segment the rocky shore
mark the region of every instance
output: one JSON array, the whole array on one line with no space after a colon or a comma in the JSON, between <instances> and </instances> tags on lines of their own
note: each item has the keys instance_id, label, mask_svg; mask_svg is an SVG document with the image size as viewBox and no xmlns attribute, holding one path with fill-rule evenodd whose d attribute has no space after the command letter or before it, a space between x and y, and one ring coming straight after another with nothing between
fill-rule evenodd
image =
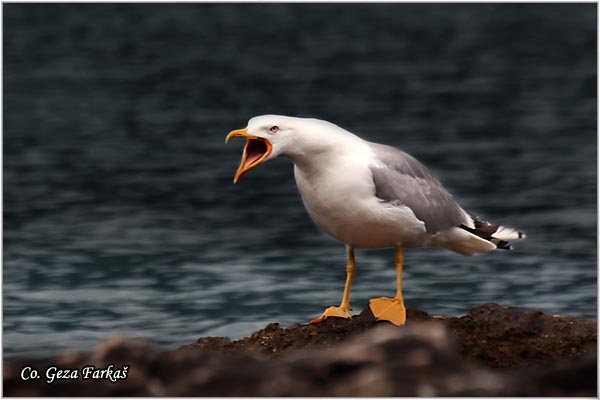
<instances>
[{"instance_id":1,"label":"rocky shore","mask_svg":"<svg viewBox=\"0 0 600 400\"><path fill-rule=\"evenodd\" d=\"M4 360L4 396L380 396L597 396L597 323L575 317L550 315L491 304L475 307L462 317L431 316L423 311L409 308L407 324L402 327L375 321L368 309L351 320L329 319L318 325L295 325L285 328L272 324L244 339L235 341L224 338L207 337L174 350L163 350L145 341L113 338L101 343L92 352L67 352L55 357L34 359L15 358Z\"/></svg>"}]
</instances>

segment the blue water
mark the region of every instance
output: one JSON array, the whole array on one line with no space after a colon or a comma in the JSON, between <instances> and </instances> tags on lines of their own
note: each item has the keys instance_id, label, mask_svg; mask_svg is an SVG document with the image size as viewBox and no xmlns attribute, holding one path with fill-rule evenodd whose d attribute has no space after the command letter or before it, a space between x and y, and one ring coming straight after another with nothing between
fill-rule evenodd
<instances>
[{"instance_id":1,"label":"blue water","mask_svg":"<svg viewBox=\"0 0 600 400\"><path fill-rule=\"evenodd\" d=\"M592 4L511 5L311 4L46 5L4 4L4 171L3 336L4 354L51 354L65 348L89 348L112 333L143 337L172 348L208 335L242 337L270 322L305 322L340 300L345 276L345 247L319 231L303 209L288 160L274 160L252 171L235 186L231 181L241 154L241 143L224 145L228 131L243 127L251 116L269 113L316 117L333 121L369 140L395 145L416 156L433 170L462 206L494 222L516 227L529 235L510 252L497 252L477 257L463 257L438 248L406 251L404 292L407 303L433 314L462 315L475 305L488 302L596 319L597 277L596 5ZM352 300L355 312L362 310L371 298L394 293L393 250L360 250Z\"/></svg>"}]
</instances>

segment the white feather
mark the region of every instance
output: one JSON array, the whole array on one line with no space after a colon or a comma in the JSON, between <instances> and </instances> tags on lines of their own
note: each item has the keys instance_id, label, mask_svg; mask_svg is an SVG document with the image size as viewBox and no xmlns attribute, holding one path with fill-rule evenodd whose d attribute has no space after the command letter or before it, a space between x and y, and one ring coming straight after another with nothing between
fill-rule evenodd
<instances>
[{"instance_id":1,"label":"white feather","mask_svg":"<svg viewBox=\"0 0 600 400\"><path fill-rule=\"evenodd\" d=\"M516 230L515 229L502 226L499 226L495 233L491 236L498 239L507 241L510 240L516 239L525 238L525 235L523 233Z\"/></svg>"},{"instance_id":2,"label":"white feather","mask_svg":"<svg viewBox=\"0 0 600 400\"><path fill-rule=\"evenodd\" d=\"M432 244L455 252L466 256L488 252L497 248L495 244L487 240L483 239L460 228L452 228L438 234L432 241Z\"/></svg>"}]
</instances>

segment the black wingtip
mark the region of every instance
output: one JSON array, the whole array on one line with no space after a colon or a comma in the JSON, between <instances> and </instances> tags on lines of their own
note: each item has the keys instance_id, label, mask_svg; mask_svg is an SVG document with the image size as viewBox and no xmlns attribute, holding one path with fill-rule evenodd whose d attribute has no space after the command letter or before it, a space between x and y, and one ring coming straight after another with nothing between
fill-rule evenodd
<instances>
[{"instance_id":1,"label":"black wingtip","mask_svg":"<svg viewBox=\"0 0 600 400\"><path fill-rule=\"evenodd\" d=\"M493 240L491 241L494 243L495 243L498 249L507 250L512 250L512 248L509 242L501 240L500 239L497 243Z\"/></svg>"}]
</instances>

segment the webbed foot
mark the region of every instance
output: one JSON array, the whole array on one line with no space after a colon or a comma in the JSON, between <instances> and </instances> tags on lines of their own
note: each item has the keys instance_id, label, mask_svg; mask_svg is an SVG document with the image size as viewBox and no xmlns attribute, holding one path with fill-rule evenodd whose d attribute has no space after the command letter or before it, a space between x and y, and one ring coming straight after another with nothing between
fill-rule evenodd
<instances>
[{"instance_id":1,"label":"webbed foot","mask_svg":"<svg viewBox=\"0 0 600 400\"><path fill-rule=\"evenodd\" d=\"M406 310L403 299L382 297L381 298L370 299L369 306L371 311L377 320L383 320L388 321L398 326L404 325L406 321Z\"/></svg>"},{"instance_id":2,"label":"webbed foot","mask_svg":"<svg viewBox=\"0 0 600 400\"><path fill-rule=\"evenodd\" d=\"M311 324L316 324L320 323L326 319L330 317L350 319L352 318L350 314L350 309L343 308L334 306L331 306L324 311L322 315L317 318L310 321Z\"/></svg>"}]
</instances>

